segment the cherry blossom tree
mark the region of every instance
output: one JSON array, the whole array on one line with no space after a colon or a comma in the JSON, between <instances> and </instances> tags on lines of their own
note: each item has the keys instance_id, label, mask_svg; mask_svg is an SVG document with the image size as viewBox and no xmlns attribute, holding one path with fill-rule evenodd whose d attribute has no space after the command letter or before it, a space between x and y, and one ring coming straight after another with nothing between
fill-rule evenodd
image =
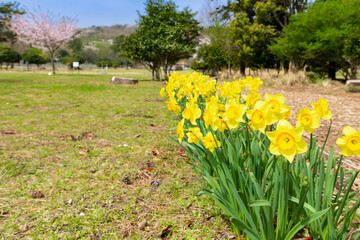
<instances>
[{"instance_id":1,"label":"cherry blossom tree","mask_svg":"<svg viewBox=\"0 0 360 240\"><path fill-rule=\"evenodd\" d=\"M68 42L76 33L76 26L77 20L72 18L66 17L55 16L49 12L43 12L40 10L32 12L28 12L27 17L19 16L15 19L10 22L9 29L18 35L19 40L25 43L31 44L34 47L45 49L49 50L53 70L53 74L55 74L54 54L60 47Z\"/></svg>"}]
</instances>

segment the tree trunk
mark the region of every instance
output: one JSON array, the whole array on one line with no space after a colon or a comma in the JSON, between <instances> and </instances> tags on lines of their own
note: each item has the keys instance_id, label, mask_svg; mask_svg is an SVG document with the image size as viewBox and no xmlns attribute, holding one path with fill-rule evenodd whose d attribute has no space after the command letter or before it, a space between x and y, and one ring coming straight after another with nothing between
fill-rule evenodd
<instances>
[{"instance_id":1,"label":"tree trunk","mask_svg":"<svg viewBox=\"0 0 360 240\"><path fill-rule=\"evenodd\" d=\"M155 78L155 71L156 70L152 69L152 79L154 82Z\"/></svg>"},{"instance_id":2,"label":"tree trunk","mask_svg":"<svg viewBox=\"0 0 360 240\"><path fill-rule=\"evenodd\" d=\"M240 65L240 72L244 77L246 75L245 71L246 69L245 65L246 64L242 63Z\"/></svg>"},{"instance_id":3,"label":"tree trunk","mask_svg":"<svg viewBox=\"0 0 360 240\"><path fill-rule=\"evenodd\" d=\"M330 62L328 68L328 76L330 79L335 80L336 78L336 64L334 62Z\"/></svg>"},{"instance_id":4,"label":"tree trunk","mask_svg":"<svg viewBox=\"0 0 360 240\"><path fill-rule=\"evenodd\" d=\"M229 78L231 75L231 64L230 57L228 57L228 64Z\"/></svg>"},{"instance_id":5,"label":"tree trunk","mask_svg":"<svg viewBox=\"0 0 360 240\"><path fill-rule=\"evenodd\" d=\"M295 65L297 65L295 61L293 60L292 59L289 63L289 71L293 73L295 73L297 70L297 66Z\"/></svg>"},{"instance_id":6,"label":"tree trunk","mask_svg":"<svg viewBox=\"0 0 360 240\"><path fill-rule=\"evenodd\" d=\"M357 79L357 75L356 77L357 73L357 66L355 64L351 63L350 64L351 73L350 75L350 79Z\"/></svg>"},{"instance_id":7,"label":"tree trunk","mask_svg":"<svg viewBox=\"0 0 360 240\"><path fill-rule=\"evenodd\" d=\"M166 57L168 57L167 53L166 55L163 66L164 76L165 81L168 81L168 77L167 73L168 69L167 70L168 66L168 58Z\"/></svg>"},{"instance_id":8,"label":"tree trunk","mask_svg":"<svg viewBox=\"0 0 360 240\"><path fill-rule=\"evenodd\" d=\"M163 66L164 76L164 80L167 81L168 81L168 69L167 71L168 66L166 65Z\"/></svg>"},{"instance_id":9,"label":"tree trunk","mask_svg":"<svg viewBox=\"0 0 360 240\"><path fill-rule=\"evenodd\" d=\"M54 56L54 52L50 51L51 61L53 72L52 72L55 76L55 69Z\"/></svg>"},{"instance_id":10,"label":"tree trunk","mask_svg":"<svg viewBox=\"0 0 360 240\"><path fill-rule=\"evenodd\" d=\"M156 69L155 71L156 75L156 80L159 80L161 82L162 81L160 71L160 69Z\"/></svg>"}]
</instances>

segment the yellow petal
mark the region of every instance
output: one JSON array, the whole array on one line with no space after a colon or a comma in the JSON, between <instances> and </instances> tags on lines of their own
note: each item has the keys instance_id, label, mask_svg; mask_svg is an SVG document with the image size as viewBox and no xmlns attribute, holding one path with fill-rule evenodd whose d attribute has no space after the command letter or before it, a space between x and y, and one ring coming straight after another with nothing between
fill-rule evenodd
<instances>
[{"instance_id":1,"label":"yellow petal","mask_svg":"<svg viewBox=\"0 0 360 240\"><path fill-rule=\"evenodd\" d=\"M308 147L306 143L302 138L300 141L296 143L296 153L299 154L306 152Z\"/></svg>"},{"instance_id":2,"label":"yellow petal","mask_svg":"<svg viewBox=\"0 0 360 240\"><path fill-rule=\"evenodd\" d=\"M323 119L328 119L326 120L331 119L332 115L331 111L328 110L324 112L326 113L323 114Z\"/></svg>"},{"instance_id":3,"label":"yellow petal","mask_svg":"<svg viewBox=\"0 0 360 240\"><path fill-rule=\"evenodd\" d=\"M276 144L272 143L271 142L269 149L270 152L275 155L281 155L281 152L280 154L279 148Z\"/></svg>"},{"instance_id":4,"label":"yellow petal","mask_svg":"<svg viewBox=\"0 0 360 240\"><path fill-rule=\"evenodd\" d=\"M275 96L274 94L274 97L278 102L283 104L285 102L285 98L284 95L280 94L276 94Z\"/></svg>"},{"instance_id":5,"label":"yellow petal","mask_svg":"<svg viewBox=\"0 0 360 240\"><path fill-rule=\"evenodd\" d=\"M266 121L268 125L271 125L277 122L278 121L277 116L273 113L268 113L265 118L266 118Z\"/></svg>"},{"instance_id":6,"label":"yellow petal","mask_svg":"<svg viewBox=\"0 0 360 240\"><path fill-rule=\"evenodd\" d=\"M351 151L351 150L344 146L344 147L341 148L341 154L345 156L351 156L355 154Z\"/></svg>"},{"instance_id":7,"label":"yellow petal","mask_svg":"<svg viewBox=\"0 0 360 240\"><path fill-rule=\"evenodd\" d=\"M254 108L255 109L260 109L265 103L263 101L259 101L255 103Z\"/></svg>"},{"instance_id":8,"label":"yellow petal","mask_svg":"<svg viewBox=\"0 0 360 240\"><path fill-rule=\"evenodd\" d=\"M202 113L200 108L197 108L195 111L195 116L196 118L200 118L201 114Z\"/></svg>"},{"instance_id":9,"label":"yellow petal","mask_svg":"<svg viewBox=\"0 0 360 240\"><path fill-rule=\"evenodd\" d=\"M290 129L289 132L290 134L291 132L291 136L292 134L295 139L297 143L298 142L301 140L304 130L302 127L296 127L298 128Z\"/></svg>"},{"instance_id":10,"label":"yellow petal","mask_svg":"<svg viewBox=\"0 0 360 240\"><path fill-rule=\"evenodd\" d=\"M354 156L355 155L358 157L360 157L360 151L356 151L358 152L354 152Z\"/></svg>"},{"instance_id":11,"label":"yellow petal","mask_svg":"<svg viewBox=\"0 0 360 240\"><path fill-rule=\"evenodd\" d=\"M271 95L267 93L266 92L264 98L265 102L268 102L273 98L272 95Z\"/></svg>"},{"instance_id":12,"label":"yellow petal","mask_svg":"<svg viewBox=\"0 0 360 240\"><path fill-rule=\"evenodd\" d=\"M274 142L275 141L278 134L278 132L277 131L273 131L271 132L267 132L266 134L271 142Z\"/></svg>"},{"instance_id":13,"label":"yellow petal","mask_svg":"<svg viewBox=\"0 0 360 240\"><path fill-rule=\"evenodd\" d=\"M327 108L329 104L326 100L325 98L320 98L322 99L319 99L318 103L320 103L322 105L326 108Z\"/></svg>"},{"instance_id":14,"label":"yellow petal","mask_svg":"<svg viewBox=\"0 0 360 240\"><path fill-rule=\"evenodd\" d=\"M340 138L339 137L336 141L336 144L341 147L346 145L346 137L344 136Z\"/></svg>"},{"instance_id":15,"label":"yellow petal","mask_svg":"<svg viewBox=\"0 0 360 240\"><path fill-rule=\"evenodd\" d=\"M321 127L320 126L319 120L313 117L313 121L311 123L310 127L314 129Z\"/></svg>"},{"instance_id":16,"label":"yellow petal","mask_svg":"<svg viewBox=\"0 0 360 240\"><path fill-rule=\"evenodd\" d=\"M287 120L281 119L278 123L276 129L280 131L287 131L293 128L292 126Z\"/></svg>"},{"instance_id":17,"label":"yellow petal","mask_svg":"<svg viewBox=\"0 0 360 240\"><path fill-rule=\"evenodd\" d=\"M346 126L343 130L343 132L345 135L346 136L356 133L357 131L353 128L349 126Z\"/></svg>"},{"instance_id":18,"label":"yellow petal","mask_svg":"<svg viewBox=\"0 0 360 240\"><path fill-rule=\"evenodd\" d=\"M246 113L246 115L250 120L253 113L255 111L253 108L252 110L248 110Z\"/></svg>"},{"instance_id":19,"label":"yellow petal","mask_svg":"<svg viewBox=\"0 0 360 240\"><path fill-rule=\"evenodd\" d=\"M296 154L296 150L294 149L295 148L291 149L287 151L282 151L281 154L291 163L292 163L294 158Z\"/></svg>"}]
</instances>

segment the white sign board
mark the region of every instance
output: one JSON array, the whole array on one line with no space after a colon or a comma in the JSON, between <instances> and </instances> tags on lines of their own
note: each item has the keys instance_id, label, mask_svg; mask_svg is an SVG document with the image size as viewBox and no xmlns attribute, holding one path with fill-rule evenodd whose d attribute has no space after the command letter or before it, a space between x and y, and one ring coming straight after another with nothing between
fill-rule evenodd
<instances>
[{"instance_id":1,"label":"white sign board","mask_svg":"<svg viewBox=\"0 0 360 240\"><path fill-rule=\"evenodd\" d=\"M78 68L79 66L79 62L73 62L73 66L74 68Z\"/></svg>"}]
</instances>

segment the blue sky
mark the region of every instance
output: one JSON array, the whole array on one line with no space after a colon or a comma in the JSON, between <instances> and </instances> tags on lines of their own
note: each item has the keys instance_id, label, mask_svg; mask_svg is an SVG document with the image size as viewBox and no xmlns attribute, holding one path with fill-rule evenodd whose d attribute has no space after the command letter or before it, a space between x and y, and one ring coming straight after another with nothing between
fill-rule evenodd
<instances>
[{"instance_id":1,"label":"blue sky","mask_svg":"<svg viewBox=\"0 0 360 240\"><path fill-rule=\"evenodd\" d=\"M144 4L145 0L17 0L20 4L30 10L32 10L40 6L41 10L45 11L49 10L55 14L60 14L63 16L68 16L74 18L76 17L79 20L78 27L89 27L93 25L100 26L108 26L116 24L124 24L135 25L137 17L137 9L142 13L144 10ZM184 7L188 6L194 11L200 12L207 0L175 0L175 2L179 7L179 9L183 9ZM225 0L220 0L220 2L225 2Z\"/></svg>"}]
</instances>

